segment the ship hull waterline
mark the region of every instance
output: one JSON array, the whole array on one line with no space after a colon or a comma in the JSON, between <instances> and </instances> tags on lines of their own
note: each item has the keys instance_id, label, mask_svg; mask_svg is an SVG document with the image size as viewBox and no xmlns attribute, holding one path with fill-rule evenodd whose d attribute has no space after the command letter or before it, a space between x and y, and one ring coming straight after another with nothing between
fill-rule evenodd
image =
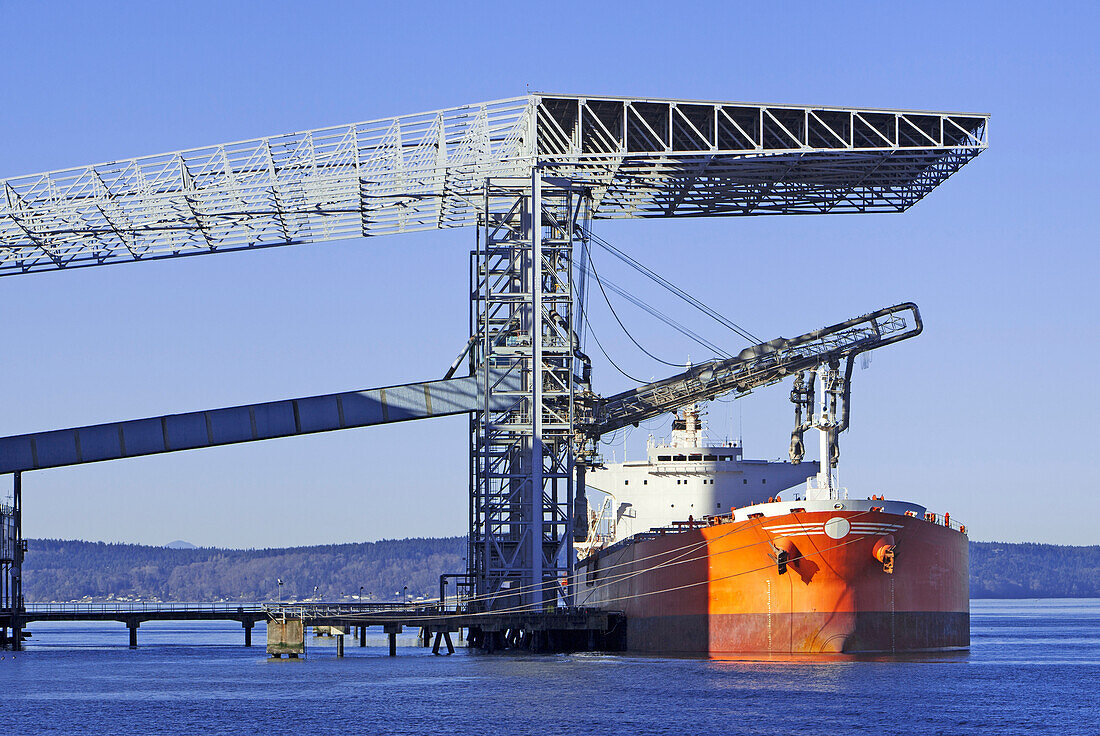
<instances>
[{"instance_id":1,"label":"ship hull waterline","mask_svg":"<svg viewBox=\"0 0 1100 736\"><path fill-rule=\"evenodd\" d=\"M829 510L726 522L669 532L640 535L590 556L578 564L578 603L626 613L625 650L644 653L703 655L774 654L889 654L959 650L969 648L968 548L965 533L918 517L874 511ZM895 555L891 573L876 553L889 543ZM786 572L780 572L781 551L787 554Z\"/></svg>"}]
</instances>

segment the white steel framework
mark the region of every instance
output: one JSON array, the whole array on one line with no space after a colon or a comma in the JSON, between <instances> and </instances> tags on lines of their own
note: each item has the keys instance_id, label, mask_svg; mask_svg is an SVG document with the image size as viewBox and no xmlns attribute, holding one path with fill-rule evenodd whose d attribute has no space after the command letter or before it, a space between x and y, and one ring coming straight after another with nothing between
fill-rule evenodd
<instances>
[{"instance_id":1,"label":"white steel framework","mask_svg":"<svg viewBox=\"0 0 1100 736\"><path fill-rule=\"evenodd\" d=\"M470 225L476 222L487 177L526 176L536 166L591 189L593 218L903 211L987 147L987 115L975 114L536 94L511 99L6 179L0 194L0 275Z\"/></svg>"}]
</instances>

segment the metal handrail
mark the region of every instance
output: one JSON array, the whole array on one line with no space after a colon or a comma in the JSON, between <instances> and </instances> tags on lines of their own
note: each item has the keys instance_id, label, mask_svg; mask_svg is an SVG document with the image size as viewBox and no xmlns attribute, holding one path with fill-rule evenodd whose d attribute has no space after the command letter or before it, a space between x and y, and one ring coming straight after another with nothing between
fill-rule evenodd
<instances>
[{"instance_id":1,"label":"metal handrail","mask_svg":"<svg viewBox=\"0 0 1100 736\"><path fill-rule=\"evenodd\" d=\"M26 604L25 609L28 613L42 614L47 613L166 613L181 612L246 613L262 614L274 610L289 610L330 611L338 614L389 611L423 610L428 607L423 604L373 603L227 602L159 602L137 601L115 601L111 602L47 602ZM439 608L432 604L433 611Z\"/></svg>"},{"instance_id":2,"label":"metal handrail","mask_svg":"<svg viewBox=\"0 0 1100 736\"><path fill-rule=\"evenodd\" d=\"M927 521L934 524L941 525L960 532L966 534L966 525L959 522L948 514L938 514L931 512L926 512L923 517Z\"/></svg>"},{"instance_id":3,"label":"metal handrail","mask_svg":"<svg viewBox=\"0 0 1100 736\"><path fill-rule=\"evenodd\" d=\"M267 603L262 606L263 612L272 615L309 618L328 618L369 614L392 614L411 615L438 614L445 611L438 603L425 604L421 603L402 604L398 603Z\"/></svg>"},{"instance_id":4,"label":"metal handrail","mask_svg":"<svg viewBox=\"0 0 1100 736\"><path fill-rule=\"evenodd\" d=\"M55 602L26 604L25 609L28 613L42 614L47 613L157 613L188 612L264 613L263 603L225 602L214 603L208 602L135 602L91 602L65 603Z\"/></svg>"}]
</instances>

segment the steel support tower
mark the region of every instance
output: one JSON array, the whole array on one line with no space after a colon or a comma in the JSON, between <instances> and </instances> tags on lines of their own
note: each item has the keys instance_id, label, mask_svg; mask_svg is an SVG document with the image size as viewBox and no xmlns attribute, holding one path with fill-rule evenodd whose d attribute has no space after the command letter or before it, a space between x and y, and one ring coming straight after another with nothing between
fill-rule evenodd
<instances>
[{"instance_id":1,"label":"steel support tower","mask_svg":"<svg viewBox=\"0 0 1100 736\"><path fill-rule=\"evenodd\" d=\"M498 179L487 181L471 272L471 334L477 338L470 357L471 372L479 376L484 404L471 418L470 531L468 569L480 607L500 609L511 607L539 608L567 601L573 562L572 539L574 487L574 340L571 326L574 311L573 244L582 234L589 210L587 189L572 187L568 181L546 177L536 168L528 179ZM489 369L520 377L518 390L503 385ZM507 410L489 411L493 399Z\"/></svg>"},{"instance_id":2,"label":"steel support tower","mask_svg":"<svg viewBox=\"0 0 1100 736\"><path fill-rule=\"evenodd\" d=\"M22 646L22 616L25 610L25 604L22 588L21 568L26 549L21 527L22 508L21 489L21 473L17 472L13 474L13 499L11 505L0 505L0 650L9 647L18 651Z\"/></svg>"}]
</instances>

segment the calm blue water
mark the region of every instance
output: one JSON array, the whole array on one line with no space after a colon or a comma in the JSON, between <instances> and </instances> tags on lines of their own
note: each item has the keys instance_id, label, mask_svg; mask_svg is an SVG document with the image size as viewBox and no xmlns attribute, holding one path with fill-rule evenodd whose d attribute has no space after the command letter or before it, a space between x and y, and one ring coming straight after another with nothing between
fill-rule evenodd
<instances>
[{"instance_id":1,"label":"calm blue water","mask_svg":"<svg viewBox=\"0 0 1100 736\"><path fill-rule=\"evenodd\" d=\"M435 657L408 638L395 659L387 658L383 637L370 638L366 649L348 645L344 660L336 660L333 641L308 638L306 660L267 660L261 646L246 650L238 623L143 624L137 650L127 648L127 631L121 624L36 624L28 651L0 659L0 731L10 734L194 734L249 733L309 735L330 733L409 734L747 734L1100 734L1100 600L973 601L971 652L906 660L828 661L713 661L603 655L539 656L479 656L462 649L453 657ZM262 646L263 630L257 627L255 641Z\"/></svg>"}]
</instances>

